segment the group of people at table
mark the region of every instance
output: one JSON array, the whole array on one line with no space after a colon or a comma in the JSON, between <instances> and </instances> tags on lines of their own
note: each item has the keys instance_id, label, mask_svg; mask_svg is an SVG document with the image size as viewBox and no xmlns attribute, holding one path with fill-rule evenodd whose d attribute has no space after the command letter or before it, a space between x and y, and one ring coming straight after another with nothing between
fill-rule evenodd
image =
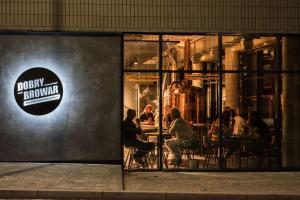
<instances>
[{"instance_id":1,"label":"group of people at table","mask_svg":"<svg viewBox=\"0 0 300 200\"><path fill-rule=\"evenodd\" d=\"M249 111L248 115L241 109L234 110L227 107L223 111L221 120L219 118L213 122L207 134L210 145L220 146L220 125L222 128L222 147L227 149L224 159L225 167L226 165L226 161L234 153L241 149L241 146L246 147L247 153L250 152L256 156L258 160L258 165L260 165L263 159L264 150L271 143L271 135L265 122L260 118L258 113L254 111ZM125 146L135 148L135 152L132 158L139 164L143 164L143 158L150 152L154 150L156 144L142 139L138 136L143 134L142 124L154 125L154 116L151 105L147 105L142 114L136 119L136 111L132 109L128 109L126 118L123 122L123 142ZM172 137L169 139L165 139L164 146L173 154L173 158L170 164L179 165L182 161L180 150L182 142L187 139L193 137L193 129L191 125L181 117L179 109L166 106L164 110L163 121L163 126ZM241 140L242 137L246 140Z\"/></svg>"}]
</instances>

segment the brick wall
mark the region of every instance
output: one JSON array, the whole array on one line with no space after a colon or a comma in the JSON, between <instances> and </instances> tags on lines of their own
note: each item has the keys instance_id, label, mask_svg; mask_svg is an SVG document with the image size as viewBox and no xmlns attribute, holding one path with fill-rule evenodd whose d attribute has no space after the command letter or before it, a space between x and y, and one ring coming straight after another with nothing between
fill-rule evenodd
<instances>
[{"instance_id":1,"label":"brick wall","mask_svg":"<svg viewBox=\"0 0 300 200\"><path fill-rule=\"evenodd\" d=\"M248 33L300 33L300 0L192 0L0 0L0 30L28 30L47 31L51 30L72 31L124 32L198 32Z\"/></svg>"}]
</instances>

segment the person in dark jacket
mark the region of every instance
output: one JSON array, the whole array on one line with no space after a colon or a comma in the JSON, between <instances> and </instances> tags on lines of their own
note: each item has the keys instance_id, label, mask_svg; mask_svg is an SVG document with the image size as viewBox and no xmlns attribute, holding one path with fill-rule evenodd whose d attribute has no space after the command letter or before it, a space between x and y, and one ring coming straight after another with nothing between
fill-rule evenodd
<instances>
[{"instance_id":1,"label":"person in dark jacket","mask_svg":"<svg viewBox=\"0 0 300 200\"><path fill-rule=\"evenodd\" d=\"M248 151L253 153L257 158L257 165L259 166L261 165L263 160L264 150L269 146L271 139L271 135L268 128L267 124L263 121L259 115L259 113L255 111L250 111L248 114L248 119L247 123L249 130L249 135L251 139L247 146L248 147Z\"/></svg>"},{"instance_id":2,"label":"person in dark jacket","mask_svg":"<svg viewBox=\"0 0 300 200\"><path fill-rule=\"evenodd\" d=\"M142 130L140 126L140 121L137 117L136 121L136 125L133 121L133 120L136 116L136 111L130 108L127 112L127 116L125 120L123 122L123 142L126 148L127 147L132 147L136 148L136 153L135 151L134 158L138 160L140 160L142 156L143 157L148 153L154 149L154 143L149 142L142 140L137 137L138 134L139 136L142 132Z\"/></svg>"}]
</instances>

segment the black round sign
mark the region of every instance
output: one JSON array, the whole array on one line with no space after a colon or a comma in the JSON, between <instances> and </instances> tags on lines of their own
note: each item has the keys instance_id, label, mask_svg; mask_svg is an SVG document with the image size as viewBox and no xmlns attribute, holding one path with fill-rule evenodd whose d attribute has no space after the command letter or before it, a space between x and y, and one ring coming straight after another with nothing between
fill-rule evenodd
<instances>
[{"instance_id":1,"label":"black round sign","mask_svg":"<svg viewBox=\"0 0 300 200\"><path fill-rule=\"evenodd\" d=\"M62 99L63 95L63 87L61 82L57 75L51 71L47 69L38 67L40 68L32 68L27 70L20 75L15 84L14 89L14 94L16 101L21 108L26 112L33 115L44 115L49 113L56 109L60 103Z\"/></svg>"}]
</instances>

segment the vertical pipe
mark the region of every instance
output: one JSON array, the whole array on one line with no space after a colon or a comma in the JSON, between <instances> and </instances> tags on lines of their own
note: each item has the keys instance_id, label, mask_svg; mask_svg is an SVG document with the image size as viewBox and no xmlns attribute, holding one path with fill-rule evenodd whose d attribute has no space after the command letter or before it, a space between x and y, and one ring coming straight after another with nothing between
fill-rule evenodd
<instances>
[{"instance_id":1,"label":"vertical pipe","mask_svg":"<svg viewBox=\"0 0 300 200\"><path fill-rule=\"evenodd\" d=\"M240 75L237 73L226 73L225 76L225 82L226 80L225 86L226 106L228 106L235 109L239 107L240 105ZM226 48L225 51L225 70L235 70L233 71L239 70L239 58L238 51L234 50L230 48Z\"/></svg>"}]
</instances>

